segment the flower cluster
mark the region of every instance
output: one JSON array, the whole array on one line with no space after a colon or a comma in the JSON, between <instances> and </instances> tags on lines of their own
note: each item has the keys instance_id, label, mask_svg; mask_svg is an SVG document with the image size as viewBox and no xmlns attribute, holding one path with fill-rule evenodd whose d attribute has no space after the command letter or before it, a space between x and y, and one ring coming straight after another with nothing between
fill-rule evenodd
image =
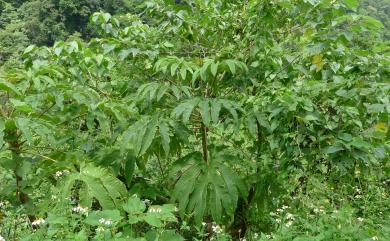
<instances>
[{"instance_id":1,"label":"flower cluster","mask_svg":"<svg viewBox=\"0 0 390 241\"><path fill-rule=\"evenodd\" d=\"M0 204L0 208L2 208L6 207L9 203L6 199L5 201L1 201ZM0 240L1 241L1 238Z\"/></svg>"},{"instance_id":2,"label":"flower cluster","mask_svg":"<svg viewBox=\"0 0 390 241\"><path fill-rule=\"evenodd\" d=\"M97 233L102 232L103 232L106 230L102 227L98 227L96 230L96 232L99 232Z\"/></svg>"},{"instance_id":3,"label":"flower cluster","mask_svg":"<svg viewBox=\"0 0 390 241\"><path fill-rule=\"evenodd\" d=\"M112 220L110 219L100 218L99 221L99 223L109 226L110 225L112 225Z\"/></svg>"},{"instance_id":4,"label":"flower cluster","mask_svg":"<svg viewBox=\"0 0 390 241\"><path fill-rule=\"evenodd\" d=\"M46 221L44 219L40 218L36 220L31 223L32 226L37 226L45 223Z\"/></svg>"},{"instance_id":5,"label":"flower cluster","mask_svg":"<svg viewBox=\"0 0 390 241\"><path fill-rule=\"evenodd\" d=\"M212 225L212 231L217 234L224 232L223 231L223 229L218 225L214 223Z\"/></svg>"},{"instance_id":6,"label":"flower cluster","mask_svg":"<svg viewBox=\"0 0 390 241\"><path fill-rule=\"evenodd\" d=\"M62 170L64 171L58 171L54 174L56 178L57 177L58 178L62 176L71 173L67 170Z\"/></svg>"},{"instance_id":7,"label":"flower cluster","mask_svg":"<svg viewBox=\"0 0 390 241\"><path fill-rule=\"evenodd\" d=\"M148 211L150 213L161 213L162 211L162 209L160 208L151 207Z\"/></svg>"},{"instance_id":8,"label":"flower cluster","mask_svg":"<svg viewBox=\"0 0 390 241\"><path fill-rule=\"evenodd\" d=\"M76 207L72 208L72 211L76 213L86 214L87 216L88 212L88 208L87 207L83 207L79 205Z\"/></svg>"}]
</instances>

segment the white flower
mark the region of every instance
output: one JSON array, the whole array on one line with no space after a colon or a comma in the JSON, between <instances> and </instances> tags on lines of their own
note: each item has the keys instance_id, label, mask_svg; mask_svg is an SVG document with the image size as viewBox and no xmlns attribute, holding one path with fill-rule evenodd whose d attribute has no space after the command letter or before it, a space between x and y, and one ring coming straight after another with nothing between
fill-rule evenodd
<instances>
[{"instance_id":1,"label":"white flower","mask_svg":"<svg viewBox=\"0 0 390 241\"><path fill-rule=\"evenodd\" d=\"M0 208L2 208L8 205L10 203L7 201L1 201L0 204ZM1 241L1 240L0 239L0 241Z\"/></svg>"},{"instance_id":2,"label":"white flower","mask_svg":"<svg viewBox=\"0 0 390 241\"><path fill-rule=\"evenodd\" d=\"M222 232L223 231L221 227L218 225L213 224L212 226L212 230L214 233L218 233L217 234Z\"/></svg>"},{"instance_id":3,"label":"white flower","mask_svg":"<svg viewBox=\"0 0 390 241\"><path fill-rule=\"evenodd\" d=\"M0 235L0 241L6 241L5 238Z\"/></svg>"},{"instance_id":4,"label":"white flower","mask_svg":"<svg viewBox=\"0 0 390 241\"><path fill-rule=\"evenodd\" d=\"M100 218L99 221L99 223L106 225L107 225L107 226L112 224L112 220L110 219Z\"/></svg>"},{"instance_id":5,"label":"white flower","mask_svg":"<svg viewBox=\"0 0 390 241\"><path fill-rule=\"evenodd\" d=\"M283 204L282 209L288 209L290 207L285 205L284 205Z\"/></svg>"},{"instance_id":6,"label":"white flower","mask_svg":"<svg viewBox=\"0 0 390 241\"><path fill-rule=\"evenodd\" d=\"M144 203L146 204L150 204L152 202L148 199L144 199Z\"/></svg>"},{"instance_id":7,"label":"white flower","mask_svg":"<svg viewBox=\"0 0 390 241\"><path fill-rule=\"evenodd\" d=\"M88 209L86 206L85 208L79 205L76 207L72 208L72 211L77 213L86 214L88 213Z\"/></svg>"},{"instance_id":8,"label":"white flower","mask_svg":"<svg viewBox=\"0 0 390 241\"><path fill-rule=\"evenodd\" d=\"M105 229L102 227L98 227L96 230L96 232L104 232Z\"/></svg>"},{"instance_id":9,"label":"white flower","mask_svg":"<svg viewBox=\"0 0 390 241\"><path fill-rule=\"evenodd\" d=\"M175 212L178 212L179 210L176 206L174 209Z\"/></svg>"},{"instance_id":10,"label":"white flower","mask_svg":"<svg viewBox=\"0 0 390 241\"><path fill-rule=\"evenodd\" d=\"M281 223L281 220L279 219L275 219L276 223Z\"/></svg>"},{"instance_id":11,"label":"white flower","mask_svg":"<svg viewBox=\"0 0 390 241\"><path fill-rule=\"evenodd\" d=\"M284 209L279 209L279 208L275 211L280 212L284 211L282 210Z\"/></svg>"},{"instance_id":12,"label":"white flower","mask_svg":"<svg viewBox=\"0 0 390 241\"><path fill-rule=\"evenodd\" d=\"M356 219L360 222L363 222L364 219L360 217L359 217Z\"/></svg>"},{"instance_id":13,"label":"white flower","mask_svg":"<svg viewBox=\"0 0 390 241\"><path fill-rule=\"evenodd\" d=\"M257 239L258 237L258 233L254 233L254 238Z\"/></svg>"},{"instance_id":14,"label":"white flower","mask_svg":"<svg viewBox=\"0 0 390 241\"><path fill-rule=\"evenodd\" d=\"M268 239L271 239L273 237L270 235L266 235L267 240Z\"/></svg>"},{"instance_id":15,"label":"white flower","mask_svg":"<svg viewBox=\"0 0 390 241\"><path fill-rule=\"evenodd\" d=\"M290 220L294 220L295 219L293 215L291 213L287 213L286 216L287 219Z\"/></svg>"},{"instance_id":16,"label":"white flower","mask_svg":"<svg viewBox=\"0 0 390 241\"><path fill-rule=\"evenodd\" d=\"M273 212L270 212L271 217L272 216L276 216L277 215Z\"/></svg>"},{"instance_id":17,"label":"white flower","mask_svg":"<svg viewBox=\"0 0 390 241\"><path fill-rule=\"evenodd\" d=\"M372 237L372 240L378 240L380 239L376 236Z\"/></svg>"},{"instance_id":18,"label":"white flower","mask_svg":"<svg viewBox=\"0 0 390 241\"><path fill-rule=\"evenodd\" d=\"M153 213L161 213L162 211L162 209L160 208L151 207L148 211L148 212Z\"/></svg>"},{"instance_id":19,"label":"white flower","mask_svg":"<svg viewBox=\"0 0 390 241\"><path fill-rule=\"evenodd\" d=\"M206 226L207 223L203 222L202 221L202 226Z\"/></svg>"},{"instance_id":20,"label":"white flower","mask_svg":"<svg viewBox=\"0 0 390 241\"><path fill-rule=\"evenodd\" d=\"M64 170L62 171L56 171L55 175L54 173L55 177L57 177L57 178L70 173L70 171L68 170Z\"/></svg>"},{"instance_id":21,"label":"white flower","mask_svg":"<svg viewBox=\"0 0 390 241\"><path fill-rule=\"evenodd\" d=\"M31 225L33 226L37 226L42 224L46 222L44 219L40 218L41 219L38 219L32 222Z\"/></svg>"}]
</instances>

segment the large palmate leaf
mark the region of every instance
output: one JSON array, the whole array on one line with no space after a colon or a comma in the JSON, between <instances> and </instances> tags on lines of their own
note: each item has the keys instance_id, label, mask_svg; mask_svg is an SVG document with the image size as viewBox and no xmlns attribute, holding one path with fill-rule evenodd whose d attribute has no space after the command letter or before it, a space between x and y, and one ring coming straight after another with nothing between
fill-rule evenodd
<instances>
[{"instance_id":1,"label":"large palmate leaf","mask_svg":"<svg viewBox=\"0 0 390 241\"><path fill-rule=\"evenodd\" d=\"M239 197L246 197L246 187L244 183L236 173L228 167L225 163L235 157L226 154L220 149L211 146L209 163L204 162L202 158L202 154L198 152L193 152L179 160L173 170L173 174L178 175L178 180L172 194L172 199L179 201L179 209L182 215L185 213L193 213L195 222L199 224L205 215L211 215L216 222L221 222L224 220L232 220L237 204Z\"/></svg>"},{"instance_id":2,"label":"large palmate leaf","mask_svg":"<svg viewBox=\"0 0 390 241\"><path fill-rule=\"evenodd\" d=\"M59 189L64 200L72 195L77 181L81 182L81 186L79 190L80 198L79 202L84 206L90 207L92 203L92 199L95 198L104 209L115 209L121 206L127 193L125 185L121 181L114 177L110 171L104 168L94 166L90 164L82 164L79 172L72 172L66 176L64 180L59 182Z\"/></svg>"},{"instance_id":3,"label":"large palmate leaf","mask_svg":"<svg viewBox=\"0 0 390 241\"><path fill-rule=\"evenodd\" d=\"M194 111L195 111L201 115L203 125L209 126L211 122L214 124L219 124L221 111L223 108L229 114L228 117L232 117L237 124L238 118L238 112L243 110L240 106L232 101L224 99L214 98L204 98L196 97L184 101L174 108L172 112L172 117L177 118L183 117L182 118L183 123L188 123Z\"/></svg>"}]
</instances>

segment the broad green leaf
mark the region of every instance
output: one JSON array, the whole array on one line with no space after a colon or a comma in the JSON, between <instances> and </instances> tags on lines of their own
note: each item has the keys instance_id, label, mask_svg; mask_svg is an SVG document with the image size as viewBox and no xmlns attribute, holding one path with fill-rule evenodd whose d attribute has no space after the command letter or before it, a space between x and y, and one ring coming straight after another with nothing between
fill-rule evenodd
<instances>
[{"instance_id":1,"label":"broad green leaf","mask_svg":"<svg viewBox=\"0 0 390 241\"><path fill-rule=\"evenodd\" d=\"M359 5L359 0L343 0L344 4L349 8L353 10L356 10Z\"/></svg>"},{"instance_id":2,"label":"broad green leaf","mask_svg":"<svg viewBox=\"0 0 390 241\"><path fill-rule=\"evenodd\" d=\"M203 125L209 126L210 122L210 111L209 100L205 99L206 100L201 100L198 105L199 109L199 111L202 117L202 122L205 124Z\"/></svg>"},{"instance_id":3,"label":"broad green leaf","mask_svg":"<svg viewBox=\"0 0 390 241\"><path fill-rule=\"evenodd\" d=\"M214 124L218 124L219 120L219 114L222 106L219 100L215 99L214 99L210 101L211 103L211 118Z\"/></svg>"},{"instance_id":4,"label":"broad green leaf","mask_svg":"<svg viewBox=\"0 0 390 241\"><path fill-rule=\"evenodd\" d=\"M15 94L16 95L20 96L21 94L16 87L12 84L4 80L0 79L0 90L6 91L6 92Z\"/></svg>"},{"instance_id":5,"label":"broad green leaf","mask_svg":"<svg viewBox=\"0 0 390 241\"><path fill-rule=\"evenodd\" d=\"M161 135L162 143L163 148L166 155L166 157L169 153L170 149L170 142L169 129L165 123L161 122L158 124L160 135Z\"/></svg>"},{"instance_id":6,"label":"broad green leaf","mask_svg":"<svg viewBox=\"0 0 390 241\"><path fill-rule=\"evenodd\" d=\"M219 63L218 62L214 63L214 61L211 65L211 72L213 76L216 76L218 71L218 67Z\"/></svg>"},{"instance_id":7,"label":"broad green leaf","mask_svg":"<svg viewBox=\"0 0 390 241\"><path fill-rule=\"evenodd\" d=\"M33 142L33 138L32 133L30 129L30 124L29 119L25 118L17 118L16 120L16 124L18 128L19 128L22 133L22 136L26 139L28 143L32 144Z\"/></svg>"},{"instance_id":8,"label":"broad green leaf","mask_svg":"<svg viewBox=\"0 0 390 241\"><path fill-rule=\"evenodd\" d=\"M133 196L128 199L128 201L123 206L124 211L131 215L139 214L144 212L146 208L145 203L135 196Z\"/></svg>"},{"instance_id":9,"label":"broad green leaf","mask_svg":"<svg viewBox=\"0 0 390 241\"><path fill-rule=\"evenodd\" d=\"M152 143L153 140L155 136L156 130L156 122L157 121L154 120L150 121L146 128L146 131L142 139L141 149L140 150L139 155L143 155L148 149Z\"/></svg>"}]
</instances>

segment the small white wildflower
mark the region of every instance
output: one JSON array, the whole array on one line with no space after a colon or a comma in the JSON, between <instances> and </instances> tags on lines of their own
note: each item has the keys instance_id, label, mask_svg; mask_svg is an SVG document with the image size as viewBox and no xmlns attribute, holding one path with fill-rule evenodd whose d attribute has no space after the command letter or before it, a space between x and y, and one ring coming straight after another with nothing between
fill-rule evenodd
<instances>
[{"instance_id":1,"label":"small white wildflower","mask_svg":"<svg viewBox=\"0 0 390 241\"><path fill-rule=\"evenodd\" d=\"M378 240L380 239L376 236L372 237L372 240Z\"/></svg>"},{"instance_id":2,"label":"small white wildflower","mask_svg":"<svg viewBox=\"0 0 390 241\"><path fill-rule=\"evenodd\" d=\"M162 209L160 208L151 207L148 211L148 212L153 213L161 213L162 211Z\"/></svg>"},{"instance_id":3,"label":"small white wildflower","mask_svg":"<svg viewBox=\"0 0 390 241\"><path fill-rule=\"evenodd\" d=\"M277 215L273 212L270 212L271 217L272 216L276 216Z\"/></svg>"},{"instance_id":4,"label":"small white wildflower","mask_svg":"<svg viewBox=\"0 0 390 241\"><path fill-rule=\"evenodd\" d=\"M290 207L285 205L284 205L283 204L282 209L288 209Z\"/></svg>"},{"instance_id":5,"label":"small white wildflower","mask_svg":"<svg viewBox=\"0 0 390 241\"><path fill-rule=\"evenodd\" d=\"M213 232L218 234L222 232L223 231L222 228L218 225L213 224L212 226L212 230Z\"/></svg>"},{"instance_id":6,"label":"small white wildflower","mask_svg":"<svg viewBox=\"0 0 390 241\"><path fill-rule=\"evenodd\" d=\"M203 222L202 221L202 226L206 226L207 223Z\"/></svg>"},{"instance_id":7,"label":"small white wildflower","mask_svg":"<svg viewBox=\"0 0 390 241\"><path fill-rule=\"evenodd\" d=\"M279 219L275 219L276 223L281 223L281 220Z\"/></svg>"},{"instance_id":8,"label":"small white wildflower","mask_svg":"<svg viewBox=\"0 0 390 241\"><path fill-rule=\"evenodd\" d=\"M273 237L271 235L267 235L265 236L267 239L271 239Z\"/></svg>"},{"instance_id":9,"label":"small white wildflower","mask_svg":"<svg viewBox=\"0 0 390 241\"><path fill-rule=\"evenodd\" d=\"M240 241L246 241L246 238L241 238Z\"/></svg>"},{"instance_id":10,"label":"small white wildflower","mask_svg":"<svg viewBox=\"0 0 390 241\"><path fill-rule=\"evenodd\" d=\"M54 175L56 175L54 176L58 178L64 175L68 174L71 172L68 170L64 170L62 171L56 171Z\"/></svg>"},{"instance_id":11,"label":"small white wildflower","mask_svg":"<svg viewBox=\"0 0 390 241\"><path fill-rule=\"evenodd\" d=\"M290 220L294 220L295 219L293 215L291 213L287 213L286 216L287 219Z\"/></svg>"},{"instance_id":12,"label":"small white wildflower","mask_svg":"<svg viewBox=\"0 0 390 241\"><path fill-rule=\"evenodd\" d=\"M106 225L107 225L107 226L112 224L112 221L110 219L100 218L99 221L99 223Z\"/></svg>"},{"instance_id":13,"label":"small white wildflower","mask_svg":"<svg viewBox=\"0 0 390 241\"><path fill-rule=\"evenodd\" d=\"M32 226L37 226L42 224L46 222L44 219L40 218L36 220L31 223Z\"/></svg>"},{"instance_id":14,"label":"small white wildflower","mask_svg":"<svg viewBox=\"0 0 390 241\"><path fill-rule=\"evenodd\" d=\"M63 175L62 171L57 171L55 174L56 177L61 177Z\"/></svg>"},{"instance_id":15,"label":"small white wildflower","mask_svg":"<svg viewBox=\"0 0 390 241\"><path fill-rule=\"evenodd\" d=\"M85 208L79 205L76 207L72 208L72 211L77 213L86 214L88 213L88 209L86 206Z\"/></svg>"},{"instance_id":16,"label":"small white wildflower","mask_svg":"<svg viewBox=\"0 0 390 241\"><path fill-rule=\"evenodd\" d=\"M283 211L283 209L279 209L279 208L275 210L279 213Z\"/></svg>"},{"instance_id":17,"label":"small white wildflower","mask_svg":"<svg viewBox=\"0 0 390 241\"><path fill-rule=\"evenodd\" d=\"M253 236L256 240L258 237L258 233L254 233L254 236Z\"/></svg>"},{"instance_id":18,"label":"small white wildflower","mask_svg":"<svg viewBox=\"0 0 390 241\"><path fill-rule=\"evenodd\" d=\"M286 223L286 227L290 227L293 223L294 222L290 221Z\"/></svg>"},{"instance_id":19,"label":"small white wildflower","mask_svg":"<svg viewBox=\"0 0 390 241\"><path fill-rule=\"evenodd\" d=\"M0 235L0 241L6 241L5 238Z\"/></svg>"},{"instance_id":20,"label":"small white wildflower","mask_svg":"<svg viewBox=\"0 0 390 241\"><path fill-rule=\"evenodd\" d=\"M5 201L1 201L0 204L0 208L2 208L6 207L9 203L7 200Z\"/></svg>"},{"instance_id":21,"label":"small white wildflower","mask_svg":"<svg viewBox=\"0 0 390 241\"><path fill-rule=\"evenodd\" d=\"M105 229L102 227L98 227L96 230L96 232L104 232Z\"/></svg>"},{"instance_id":22,"label":"small white wildflower","mask_svg":"<svg viewBox=\"0 0 390 241\"><path fill-rule=\"evenodd\" d=\"M362 195L357 195L354 197L358 199L362 198Z\"/></svg>"},{"instance_id":23,"label":"small white wildflower","mask_svg":"<svg viewBox=\"0 0 390 241\"><path fill-rule=\"evenodd\" d=\"M363 222L364 219L362 217L358 217L357 219L359 222Z\"/></svg>"},{"instance_id":24,"label":"small white wildflower","mask_svg":"<svg viewBox=\"0 0 390 241\"><path fill-rule=\"evenodd\" d=\"M148 199L144 199L144 203L146 204L150 204L152 202Z\"/></svg>"},{"instance_id":25,"label":"small white wildflower","mask_svg":"<svg viewBox=\"0 0 390 241\"><path fill-rule=\"evenodd\" d=\"M174 209L175 212L178 212L179 210L176 206Z\"/></svg>"},{"instance_id":26,"label":"small white wildflower","mask_svg":"<svg viewBox=\"0 0 390 241\"><path fill-rule=\"evenodd\" d=\"M317 208L314 208L313 212L317 214L321 211Z\"/></svg>"}]
</instances>

